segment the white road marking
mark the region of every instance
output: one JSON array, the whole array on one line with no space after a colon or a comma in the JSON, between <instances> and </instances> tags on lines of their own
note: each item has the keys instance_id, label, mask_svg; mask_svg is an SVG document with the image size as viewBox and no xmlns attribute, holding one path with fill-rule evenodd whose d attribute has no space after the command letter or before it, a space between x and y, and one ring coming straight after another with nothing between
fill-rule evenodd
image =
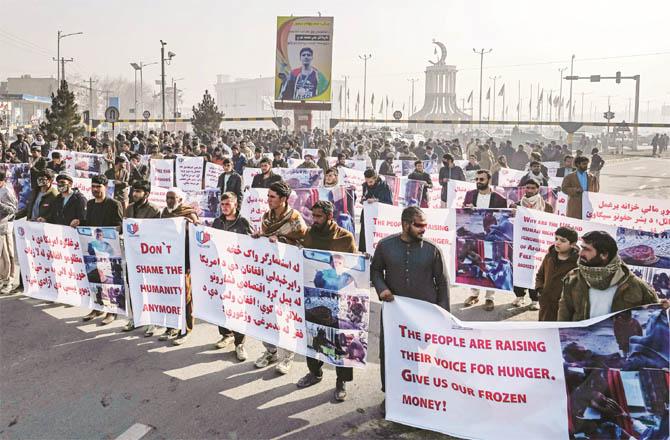
<instances>
[{"instance_id":1,"label":"white road marking","mask_svg":"<svg viewBox=\"0 0 670 440\"><path fill-rule=\"evenodd\" d=\"M646 186L648 185L644 184L640 186L639 185L638 189L642 190L648 187Z\"/></svg>"},{"instance_id":2,"label":"white road marking","mask_svg":"<svg viewBox=\"0 0 670 440\"><path fill-rule=\"evenodd\" d=\"M182 380L186 380L222 371L233 364L233 363L229 361L218 360L216 361L193 364L186 367L165 371L163 372L168 375Z\"/></svg>"},{"instance_id":3,"label":"white road marking","mask_svg":"<svg viewBox=\"0 0 670 440\"><path fill-rule=\"evenodd\" d=\"M116 440L138 440L151 431L152 429L151 427L140 423L135 423L126 431L116 438Z\"/></svg>"},{"instance_id":4,"label":"white road marking","mask_svg":"<svg viewBox=\"0 0 670 440\"><path fill-rule=\"evenodd\" d=\"M58 347L63 346L79 343L102 338L112 336L117 334L115 333L104 333L102 334L98 334L93 337L85 339L67 342L65 343L55 345L54 347Z\"/></svg>"},{"instance_id":5,"label":"white road marking","mask_svg":"<svg viewBox=\"0 0 670 440\"><path fill-rule=\"evenodd\" d=\"M101 326L96 323L85 325L76 327L83 332L88 333L109 329L118 329L124 327L126 323L121 320L116 320L111 323L105 326Z\"/></svg>"},{"instance_id":6,"label":"white road marking","mask_svg":"<svg viewBox=\"0 0 670 440\"><path fill-rule=\"evenodd\" d=\"M65 321L66 325L67 324L79 323L81 321L77 320L71 320L69 321Z\"/></svg>"},{"instance_id":7,"label":"white road marking","mask_svg":"<svg viewBox=\"0 0 670 440\"><path fill-rule=\"evenodd\" d=\"M146 342L138 343L137 346L141 346L146 345L154 344L155 341L148 341Z\"/></svg>"}]
</instances>

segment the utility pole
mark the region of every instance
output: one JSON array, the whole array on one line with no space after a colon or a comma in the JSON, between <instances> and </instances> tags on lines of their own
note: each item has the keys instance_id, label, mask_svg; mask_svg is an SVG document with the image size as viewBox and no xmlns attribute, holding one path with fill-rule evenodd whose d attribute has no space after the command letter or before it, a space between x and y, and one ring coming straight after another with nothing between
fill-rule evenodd
<instances>
[{"instance_id":1,"label":"utility pole","mask_svg":"<svg viewBox=\"0 0 670 440\"><path fill-rule=\"evenodd\" d=\"M61 58L61 81L64 82L66 81L65 72L65 63L68 62L72 62L74 61L73 58L65 59L66 58Z\"/></svg>"},{"instance_id":2,"label":"utility pole","mask_svg":"<svg viewBox=\"0 0 670 440\"><path fill-rule=\"evenodd\" d=\"M560 122L562 110L563 105L562 104L563 99L562 98L562 92L563 72L568 69L565 67L563 68L559 68L558 70L560 74L560 78L559 99L559 104L557 114L558 121Z\"/></svg>"},{"instance_id":3,"label":"utility pole","mask_svg":"<svg viewBox=\"0 0 670 440\"><path fill-rule=\"evenodd\" d=\"M93 81L91 76L89 79L89 106L90 118L93 119L97 116L96 115L94 111L93 102L93 83L98 81Z\"/></svg>"},{"instance_id":4,"label":"utility pole","mask_svg":"<svg viewBox=\"0 0 670 440\"><path fill-rule=\"evenodd\" d=\"M166 110L165 101L165 55L164 48L167 43L160 39L161 47L161 94L162 116L161 114L163 130L165 127L165 114Z\"/></svg>"},{"instance_id":5,"label":"utility pole","mask_svg":"<svg viewBox=\"0 0 670 440\"><path fill-rule=\"evenodd\" d=\"M348 118L348 106L347 95L348 87L347 89L348 80L348 76L344 74L344 82L345 80L344 89L344 97L343 95L344 101L344 112L345 118Z\"/></svg>"},{"instance_id":6,"label":"utility pole","mask_svg":"<svg viewBox=\"0 0 670 440\"><path fill-rule=\"evenodd\" d=\"M573 84L571 80L570 85L570 94L569 101L570 105L569 112L569 121L572 121L572 116L573 110L572 112L573 106L573 100L572 102L573 94ZM571 61L570 76L573 76L573 69L574 65L575 55L573 54L571 58Z\"/></svg>"},{"instance_id":7,"label":"utility pole","mask_svg":"<svg viewBox=\"0 0 670 440\"><path fill-rule=\"evenodd\" d=\"M63 34L61 30L58 30L57 37L57 56L55 60L57 65L57 73L58 89L60 89L61 79L62 81L60 74L61 66L58 65L61 60L60 53L60 40L69 36L80 35L84 32L78 32L66 34Z\"/></svg>"},{"instance_id":8,"label":"utility pole","mask_svg":"<svg viewBox=\"0 0 670 440\"><path fill-rule=\"evenodd\" d=\"M410 82L411 82L411 109L409 113L412 114L414 111L414 96L415 98L414 90L414 86L416 81L418 81L418 78L412 78L407 80Z\"/></svg>"},{"instance_id":9,"label":"utility pole","mask_svg":"<svg viewBox=\"0 0 670 440\"><path fill-rule=\"evenodd\" d=\"M502 77L499 75L495 75L497 76L489 77L489 79L493 80L493 120L496 120L496 98L497 92L496 83L497 79L499 79Z\"/></svg>"},{"instance_id":10,"label":"utility pole","mask_svg":"<svg viewBox=\"0 0 670 440\"><path fill-rule=\"evenodd\" d=\"M486 51L482 47L481 51L477 51L477 50L473 48L473 52L480 55L480 70L479 105L479 119L481 122L482 116L482 97L483 77L483 59L485 54L492 52L492 48Z\"/></svg>"},{"instance_id":11,"label":"utility pole","mask_svg":"<svg viewBox=\"0 0 670 440\"><path fill-rule=\"evenodd\" d=\"M363 55L358 57L364 61L364 86L363 107L363 114L365 120L366 114L366 92L367 70L367 60L371 58L373 56L370 54L365 54Z\"/></svg>"}]
</instances>

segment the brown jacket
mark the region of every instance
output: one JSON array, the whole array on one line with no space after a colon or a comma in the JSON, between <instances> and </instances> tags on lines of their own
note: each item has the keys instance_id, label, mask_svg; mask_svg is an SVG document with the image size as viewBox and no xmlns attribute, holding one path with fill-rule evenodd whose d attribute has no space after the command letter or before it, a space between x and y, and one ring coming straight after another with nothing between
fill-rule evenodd
<instances>
[{"instance_id":1,"label":"brown jacket","mask_svg":"<svg viewBox=\"0 0 670 440\"><path fill-rule=\"evenodd\" d=\"M357 247L354 237L350 232L339 226L332 220L329 228L323 231L318 231L312 227L307 232L302 242L303 247L310 249L325 250L329 250L338 252L353 253L357 253Z\"/></svg>"},{"instance_id":2,"label":"brown jacket","mask_svg":"<svg viewBox=\"0 0 670 440\"><path fill-rule=\"evenodd\" d=\"M545 256L535 279L535 289L539 291L540 295L539 301L540 305L539 321L556 321L558 316L558 309L563 287L563 279L565 275L577 266L578 251L574 249L567 260L560 260L554 246L552 245Z\"/></svg>"},{"instance_id":3,"label":"brown jacket","mask_svg":"<svg viewBox=\"0 0 670 440\"><path fill-rule=\"evenodd\" d=\"M582 277L577 267L567 274L563 281L563 289L558 312L558 321L578 321L589 319L590 313L589 286ZM628 267L622 264L622 268L625 275L618 285L612 301L611 312L616 312L648 304L658 303L659 299L655 291L631 272Z\"/></svg>"},{"instance_id":4,"label":"brown jacket","mask_svg":"<svg viewBox=\"0 0 670 440\"><path fill-rule=\"evenodd\" d=\"M570 174L563 179L561 190L568 196L567 210L566 215L572 218L582 219L582 189L576 172ZM599 180L592 174L587 172L588 192L599 192Z\"/></svg>"}]
</instances>

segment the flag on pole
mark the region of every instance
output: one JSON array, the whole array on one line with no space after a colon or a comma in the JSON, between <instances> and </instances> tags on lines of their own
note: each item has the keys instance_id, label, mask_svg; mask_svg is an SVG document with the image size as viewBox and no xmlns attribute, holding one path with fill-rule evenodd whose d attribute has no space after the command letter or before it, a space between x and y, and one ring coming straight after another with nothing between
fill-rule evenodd
<instances>
[{"instance_id":1,"label":"flag on pole","mask_svg":"<svg viewBox=\"0 0 670 440\"><path fill-rule=\"evenodd\" d=\"M563 107L564 105L564 98L561 97L560 101L559 105L560 103L560 107Z\"/></svg>"},{"instance_id":2,"label":"flag on pole","mask_svg":"<svg viewBox=\"0 0 670 440\"><path fill-rule=\"evenodd\" d=\"M357 93L356 105L358 106L360 101L360 92Z\"/></svg>"},{"instance_id":3,"label":"flag on pole","mask_svg":"<svg viewBox=\"0 0 670 440\"><path fill-rule=\"evenodd\" d=\"M350 89L348 89L347 88L346 95L347 100L348 100L350 96L349 95Z\"/></svg>"},{"instance_id":4,"label":"flag on pole","mask_svg":"<svg viewBox=\"0 0 670 440\"><path fill-rule=\"evenodd\" d=\"M389 101L388 98L388 95L386 95L386 108L388 112Z\"/></svg>"},{"instance_id":5,"label":"flag on pole","mask_svg":"<svg viewBox=\"0 0 670 440\"><path fill-rule=\"evenodd\" d=\"M554 107L557 107L559 103L559 96L555 96L557 97L554 97L553 103Z\"/></svg>"},{"instance_id":6,"label":"flag on pole","mask_svg":"<svg viewBox=\"0 0 670 440\"><path fill-rule=\"evenodd\" d=\"M486 99L489 100L490 100L490 95L491 89L490 86L487 92Z\"/></svg>"},{"instance_id":7,"label":"flag on pole","mask_svg":"<svg viewBox=\"0 0 670 440\"><path fill-rule=\"evenodd\" d=\"M566 108L569 108L570 106L570 100L569 98L566 104Z\"/></svg>"},{"instance_id":8,"label":"flag on pole","mask_svg":"<svg viewBox=\"0 0 670 440\"><path fill-rule=\"evenodd\" d=\"M552 93L553 93L551 90L548 98L548 104L551 105L552 101Z\"/></svg>"},{"instance_id":9,"label":"flag on pole","mask_svg":"<svg viewBox=\"0 0 670 440\"><path fill-rule=\"evenodd\" d=\"M341 114L342 110L342 94L343 86L341 85L339 92L338 98L339 106L339 111Z\"/></svg>"},{"instance_id":10,"label":"flag on pole","mask_svg":"<svg viewBox=\"0 0 670 440\"><path fill-rule=\"evenodd\" d=\"M403 113L405 110L405 103L403 103L402 110Z\"/></svg>"},{"instance_id":11,"label":"flag on pole","mask_svg":"<svg viewBox=\"0 0 670 440\"><path fill-rule=\"evenodd\" d=\"M538 99L538 104L543 102L543 90L542 88L540 95Z\"/></svg>"},{"instance_id":12,"label":"flag on pole","mask_svg":"<svg viewBox=\"0 0 670 440\"><path fill-rule=\"evenodd\" d=\"M503 84L498 94L498 96L504 96L505 92L505 84Z\"/></svg>"},{"instance_id":13,"label":"flag on pole","mask_svg":"<svg viewBox=\"0 0 670 440\"><path fill-rule=\"evenodd\" d=\"M383 102L383 99L380 103L379 112L377 113L382 114L383 112L384 100Z\"/></svg>"},{"instance_id":14,"label":"flag on pole","mask_svg":"<svg viewBox=\"0 0 670 440\"><path fill-rule=\"evenodd\" d=\"M473 92L472 90L467 99L467 103L470 103L472 100L473 96Z\"/></svg>"},{"instance_id":15,"label":"flag on pole","mask_svg":"<svg viewBox=\"0 0 670 440\"><path fill-rule=\"evenodd\" d=\"M394 103L394 101L392 101L391 104L392 109L395 108Z\"/></svg>"}]
</instances>

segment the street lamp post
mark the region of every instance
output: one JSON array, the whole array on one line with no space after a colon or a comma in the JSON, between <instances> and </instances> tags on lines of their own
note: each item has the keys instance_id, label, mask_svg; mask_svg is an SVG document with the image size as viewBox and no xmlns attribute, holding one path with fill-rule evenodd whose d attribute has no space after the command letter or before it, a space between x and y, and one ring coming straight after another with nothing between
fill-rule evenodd
<instances>
[{"instance_id":1,"label":"street lamp post","mask_svg":"<svg viewBox=\"0 0 670 440\"><path fill-rule=\"evenodd\" d=\"M61 86L60 65L61 62L60 57L60 40L69 36L78 35L80 35L84 33L82 32L78 32L66 34L63 34L61 30L59 30L57 34L57 60L56 58L57 66L57 74L58 88L59 90Z\"/></svg>"},{"instance_id":2,"label":"street lamp post","mask_svg":"<svg viewBox=\"0 0 670 440\"><path fill-rule=\"evenodd\" d=\"M492 48L486 51L482 47L481 51L477 51L477 50L473 48L473 52L480 55L480 76L479 99L479 119L481 122L482 116L482 98L483 76L483 60L484 54L488 54L488 53L492 52Z\"/></svg>"},{"instance_id":3,"label":"street lamp post","mask_svg":"<svg viewBox=\"0 0 670 440\"><path fill-rule=\"evenodd\" d=\"M167 43L160 39L161 47L161 88L162 120L162 125L165 130L165 115L166 111L165 94L165 63L169 63L176 54L170 51L168 53L168 57L169 58L165 59L165 52L164 48Z\"/></svg>"},{"instance_id":4,"label":"street lamp post","mask_svg":"<svg viewBox=\"0 0 670 440\"><path fill-rule=\"evenodd\" d=\"M140 64L134 63L130 63L135 70L136 73L139 69L140 75L140 109L139 114L142 114L144 112L143 99L143 68L152 65L158 64L158 62L153 62L144 64L143 62L138 63ZM136 96L135 101L135 105L137 109L137 90L134 91ZM137 84L134 88L137 89ZM138 112L136 109L136 115Z\"/></svg>"},{"instance_id":5,"label":"street lamp post","mask_svg":"<svg viewBox=\"0 0 670 440\"><path fill-rule=\"evenodd\" d=\"M493 120L496 120L496 93L497 95L496 88L496 83L497 79L499 79L502 77L499 75L495 75L497 76L489 77L489 79L493 80ZM491 120L490 118L489 116L489 120Z\"/></svg>"},{"instance_id":6,"label":"street lamp post","mask_svg":"<svg viewBox=\"0 0 670 440\"><path fill-rule=\"evenodd\" d=\"M419 80L416 78L412 78L407 80L412 83L411 84L411 105L410 109L409 114L410 115L414 113L414 99L415 95L414 91L415 91L414 87L415 83Z\"/></svg>"},{"instance_id":7,"label":"street lamp post","mask_svg":"<svg viewBox=\"0 0 670 440\"><path fill-rule=\"evenodd\" d=\"M365 120L366 110L366 91L367 69L367 60L368 60L373 56L370 54L365 54L363 55L358 57L364 61L364 87L363 108L363 114Z\"/></svg>"}]
</instances>

